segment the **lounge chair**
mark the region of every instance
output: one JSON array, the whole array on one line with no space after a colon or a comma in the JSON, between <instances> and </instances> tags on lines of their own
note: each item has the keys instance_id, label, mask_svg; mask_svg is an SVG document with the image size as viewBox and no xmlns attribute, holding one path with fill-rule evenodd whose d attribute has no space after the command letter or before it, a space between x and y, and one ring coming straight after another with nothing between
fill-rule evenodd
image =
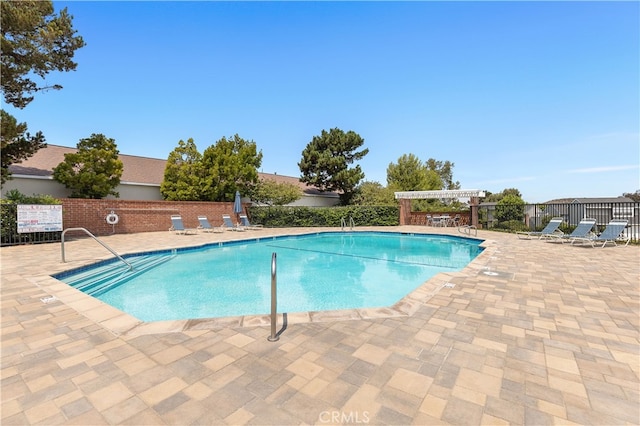
<instances>
[{"instance_id":1,"label":"lounge chair","mask_svg":"<svg viewBox=\"0 0 640 426\"><path fill-rule=\"evenodd\" d=\"M563 243L566 241L572 241L576 238L586 238L592 235L596 235L592 231L596 223L596 219L592 218L585 218L580 221L576 227L570 234L554 235L549 235L550 240L558 240Z\"/></svg>"},{"instance_id":2,"label":"lounge chair","mask_svg":"<svg viewBox=\"0 0 640 426\"><path fill-rule=\"evenodd\" d=\"M220 233L224 232L224 227L220 226L212 226L209 222L207 217L205 216L198 216L199 224L198 229L200 229L204 232L209 232Z\"/></svg>"},{"instance_id":3,"label":"lounge chair","mask_svg":"<svg viewBox=\"0 0 640 426\"><path fill-rule=\"evenodd\" d=\"M228 229L234 231L245 231L244 227L233 223L231 219L230 215L224 215L222 216L223 220L223 226Z\"/></svg>"},{"instance_id":4,"label":"lounge chair","mask_svg":"<svg viewBox=\"0 0 640 426\"><path fill-rule=\"evenodd\" d=\"M172 224L172 228L171 226L170 231L175 231L177 235L178 234L186 235L187 234L196 234L197 230L194 228L185 228L180 215L172 215L171 218Z\"/></svg>"},{"instance_id":5,"label":"lounge chair","mask_svg":"<svg viewBox=\"0 0 640 426\"><path fill-rule=\"evenodd\" d=\"M251 230L256 230L263 229L263 225L260 224L252 225L246 215L240 215L240 224L245 228Z\"/></svg>"},{"instance_id":6,"label":"lounge chair","mask_svg":"<svg viewBox=\"0 0 640 426\"><path fill-rule=\"evenodd\" d=\"M571 244L577 241L584 242L589 242L594 248L596 243L603 243L601 247L605 247L607 243L611 243L617 246L617 241L626 241L625 246L630 242L630 235L625 238L621 236L628 223L628 221L624 219L612 219L607 225L604 231L599 235L595 235L584 237L577 237L571 240Z\"/></svg>"},{"instance_id":7,"label":"lounge chair","mask_svg":"<svg viewBox=\"0 0 640 426\"><path fill-rule=\"evenodd\" d=\"M556 236L556 237L560 237L565 234L557 228L563 223L563 217L553 217L545 227L542 231L520 231L516 232L518 238L523 239L530 239L533 237L537 237L539 239Z\"/></svg>"}]
</instances>

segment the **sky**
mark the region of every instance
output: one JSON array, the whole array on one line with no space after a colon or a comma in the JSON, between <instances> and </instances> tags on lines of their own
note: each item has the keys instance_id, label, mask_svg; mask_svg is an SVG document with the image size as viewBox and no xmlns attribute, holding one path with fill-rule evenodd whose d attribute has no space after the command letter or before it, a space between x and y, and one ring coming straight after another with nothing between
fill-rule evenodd
<instances>
[{"instance_id":1,"label":"sky","mask_svg":"<svg viewBox=\"0 0 640 426\"><path fill-rule=\"evenodd\" d=\"M121 154L165 159L181 140L193 139L200 153L223 137L237 135L256 144L263 155L261 172L300 177L301 151L324 130L336 128L360 134L369 153L359 162L367 180L386 184L386 168L405 154L454 163L453 176L463 189L479 189L494 192L517 187L525 201L533 203L568 197L614 197L640 189L640 2L250 2L72 1L53 3L57 11L66 7L86 45L75 53L76 71L50 74L41 83L63 85L63 90L40 92L24 110L1 105L31 132L42 131L49 144L75 147L79 140L99 132L115 140Z\"/></svg>"}]
</instances>

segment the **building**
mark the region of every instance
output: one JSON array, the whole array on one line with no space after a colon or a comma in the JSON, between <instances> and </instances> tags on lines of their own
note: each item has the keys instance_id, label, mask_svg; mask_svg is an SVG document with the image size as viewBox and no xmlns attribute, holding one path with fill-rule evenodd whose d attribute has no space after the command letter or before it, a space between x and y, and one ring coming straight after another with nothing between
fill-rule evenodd
<instances>
[{"instance_id":1,"label":"building","mask_svg":"<svg viewBox=\"0 0 640 426\"><path fill-rule=\"evenodd\" d=\"M68 198L71 191L53 179L53 169L64 160L64 154L76 152L76 148L67 147L49 144L48 146L39 150L31 157L21 163L9 165L9 170L12 174L11 179L4 183L1 192L3 197L8 191L15 189L26 195L39 194L46 194L58 198ZM119 158L123 163L123 172L120 185L116 188L122 200L163 200L160 191L160 186L163 180L166 160L121 154ZM322 192L301 182L295 177L283 176L275 174L259 173L261 179L290 183L299 186L303 193L303 197L290 205L315 207L336 205L339 201L338 194Z\"/></svg>"}]
</instances>

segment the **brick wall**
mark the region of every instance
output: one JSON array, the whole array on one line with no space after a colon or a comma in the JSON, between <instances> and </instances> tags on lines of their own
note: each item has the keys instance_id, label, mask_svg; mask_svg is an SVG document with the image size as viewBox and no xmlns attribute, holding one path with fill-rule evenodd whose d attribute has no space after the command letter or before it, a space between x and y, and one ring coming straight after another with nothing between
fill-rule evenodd
<instances>
[{"instance_id":1,"label":"brick wall","mask_svg":"<svg viewBox=\"0 0 640 426\"><path fill-rule=\"evenodd\" d=\"M208 217L210 223L215 226L222 224L222 214L228 214L235 218L233 211L233 202L184 202L162 201L142 201L103 199L99 200L68 198L61 199L63 207L63 225L65 229L79 227L85 228L95 235L104 235L159 231L167 231L171 226L170 215L181 214L185 227L194 228L198 226L197 216L204 215ZM117 225L111 225L106 222L106 217L113 211L119 218Z\"/></svg>"}]
</instances>

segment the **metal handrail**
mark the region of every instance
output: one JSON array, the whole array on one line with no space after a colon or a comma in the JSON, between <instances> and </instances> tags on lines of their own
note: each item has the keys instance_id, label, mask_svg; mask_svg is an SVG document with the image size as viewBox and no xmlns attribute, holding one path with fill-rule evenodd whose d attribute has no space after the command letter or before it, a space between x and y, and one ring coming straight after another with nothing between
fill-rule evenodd
<instances>
[{"instance_id":1,"label":"metal handrail","mask_svg":"<svg viewBox=\"0 0 640 426\"><path fill-rule=\"evenodd\" d=\"M270 317L271 333L267 340L271 342L279 341L279 336L276 331L277 319L277 285L276 262L276 255L275 251L272 255L271 270L271 312Z\"/></svg>"},{"instance_id":2,"label":"metal handrail","mask_svg":"<svg viewBox=\"0 0 640 426\"><path fill-rule=\"evenodd\" d=\"M466 225L458 227L458 231L465 234L470 235L472 230L474 231L474 236L477 236L477 227L473 225Z\"/></svg>"},{"instance_id":3,"label":"metal handrail","mask_svg":"<svg viewBox=\"0 0 640 426\"><path fill-rule=\"evenodd\" d=\"M129 270L133 270L133 266L123 258L116 252L105 243L100 240L85 228L80 227L78 228L68 228L63 231L61 235L61 248L62 262L66 264L65 255L64 245L65 239L65 234L69 231L83 231L101 245L108 250L129 267Z\"/></svg>"},{"instance_id":4,"label":"metal handrail","mask_svg":"<svg viewBox=\"0 0 640 426\"><path fill-rule=\"evenodd\" d=\"M352 232L355 226L355 223L352 217L353 216L349 216L349 227ZM345 218L343 216L341 219L341 230L344 232L345 227L347 227L347 223Z\"/></svg>"}]
</instances>

